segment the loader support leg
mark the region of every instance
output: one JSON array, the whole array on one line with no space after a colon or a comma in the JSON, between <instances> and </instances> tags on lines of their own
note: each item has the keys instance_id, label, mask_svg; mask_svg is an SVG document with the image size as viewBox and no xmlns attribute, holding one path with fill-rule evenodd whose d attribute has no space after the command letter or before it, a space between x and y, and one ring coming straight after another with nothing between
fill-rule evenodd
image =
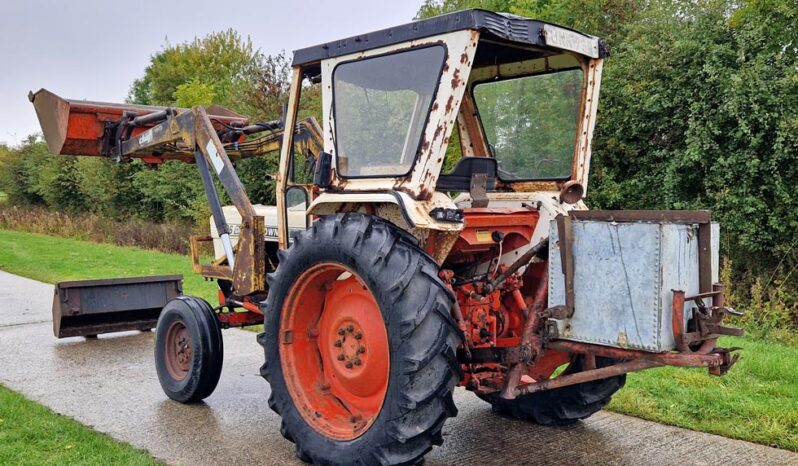
<instances>
[{"instance_id":1,"label":"loader support leg","mask_svg":"<svg viewBox=\"0 0 798 466\"><path fill-rule=\"evenodd\" d=\"M224 217L220 200L215 186L214 186L206 159L200 151L195 151L195 160L201 176L203 184L210 206L215 225L221 239L231 271L234 267L234 259L233 250L229 234L229 229Z\"/></svg>"}]
</instances>

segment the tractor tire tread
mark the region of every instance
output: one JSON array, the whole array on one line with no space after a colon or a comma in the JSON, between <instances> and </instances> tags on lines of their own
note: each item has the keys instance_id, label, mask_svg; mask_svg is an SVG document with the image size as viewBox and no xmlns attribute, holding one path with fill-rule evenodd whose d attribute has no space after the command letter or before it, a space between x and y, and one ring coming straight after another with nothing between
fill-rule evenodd
<instances>
[{"instance_id":1,"label":"tractor tire tread","mask_svg":"<svg viewBox=\"0 0 798 466\"><path fill-rule=\"evenodd\" d=\"M324 448L335 442L318 434L302 422L285 387L275 342L265 336L258 339L265 347L266 361L261 372L272 386L269 404L282 418L281 434L295 444L298 458L319 465L362 465L409 466L418 464L426 453L442 441L441 429L447 418L456 415L452 393L462 374L455 353L462 340L449 311L455 297L439 278L435 261L421 249L413 236L382 219L357 213L347 213L323 217L297 236L270 279L272 286L266 304L267 321L264 333L269 333L269 325L278 325L282 302L298 269L310 266L319 254L341 254L341 260L369 282L381 284L379 290L372 289L383 313L390 339L392 358L389 388L382 411L370 429L350 442L359 444L348 454L346 448L333 452Z\"/></svg>"},{"instance_id":2,"label":"tractor tire tread","mask_svg":"<svg viewBox=\"0 0 798 466\"><path fill-rule=\"evenodd\" d=\"M183 403L196 403L210 396L217 386L221 374L223 362L223 340L220 326L212 307L204 300L197 297L183 295L172 299L164 308L160 316L156 330L155 359L159 380L166 395L173 400ZM174 318L180 318L192 334L192 340L195 345L194 357L199 359L193 361L192 367L185 379L179 381L172 379L167 370L163 352L163 333Z\"/></svg>"},{"instance_id":3,"label":"tractor tire tread","mask_svg":"<svg viewBox=\"0 0 798 466\"><path fill-rule=\"evenodd\" d=\"M608 378L525 395L512 400L503 399L497 394L483 395L479 397L490 403L495 413L527 421L546 426L563 426L570 425L587 418L604 408L611 401L612 395L623 387L626 379L625 374ZM596 364L600 367L612 364L614 360L598 359ZM580 370L579 366L582 362L578 362L576 369Z\"/></svg>"}]
</instances>

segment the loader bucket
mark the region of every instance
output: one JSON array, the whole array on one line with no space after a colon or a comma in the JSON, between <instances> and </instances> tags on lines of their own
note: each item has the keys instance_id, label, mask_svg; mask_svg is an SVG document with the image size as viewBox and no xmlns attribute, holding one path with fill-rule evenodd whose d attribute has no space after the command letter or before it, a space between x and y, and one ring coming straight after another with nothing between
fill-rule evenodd
<instances>
[{"instance_id":1,"label":"loader bucket","mask_svg":"<svg viewBox=\"0 0 798 466\"><path fill-rule=\"evenodd\" d=\"M102 153L102 140L107 124L115 124L120 122L126 113L138 117L164 111L166 107L110 103L68 99L63 98L45 89L41 89L35 93L30 92L28 96L34 107L46 142L51 153L58 155L74 155L97 156L108 155ZM214 106L207 109L210 118L217 124L222 125L227 124L246 125L248 119L236 113L221 107ZM130 136L135 136L159 123L155 121L142 124L134 127ZM179 113L188 109L175 109Z\"/></svg>"},{"instance_id":2,"label":"loader bucket","mask_svg":"<svg viewBox=\"0 0 798 466\"><path fill-rule=\"evenodd\" d=\"M147 330L155 327L162 309L169 300L182 294L182 275L155 276L60 282L55 285L53 305L53 326L55 337L60 338L78 336L95 336L99 334L133 330Z\"/></svg>"}]
</instances>

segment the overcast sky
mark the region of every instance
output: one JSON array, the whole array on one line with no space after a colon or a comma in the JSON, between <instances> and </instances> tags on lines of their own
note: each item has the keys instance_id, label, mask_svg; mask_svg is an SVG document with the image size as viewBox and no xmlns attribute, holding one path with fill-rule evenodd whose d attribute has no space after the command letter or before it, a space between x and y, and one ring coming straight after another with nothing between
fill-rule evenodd
<instances>
[{"instance_id":1,"label":"overcast sky","mask_svg":"<svg viewBox=\"0 0 798 466\"><path fill-rule=\"evenodd\" d=\"M296 49L408 22L413 18L422 0L409 0L259 1L194 0L190 1L148 0L0 0L0 143L16 144L39 128L34 110L27 98L28 91L44 87L63 97L115 102L124 101L133 80L142 75L151 55L162 48L166 41L175 44L215 31L231 28L252 39L253 43L265 53L272 54Z\"/></svg>"}]
</instances>

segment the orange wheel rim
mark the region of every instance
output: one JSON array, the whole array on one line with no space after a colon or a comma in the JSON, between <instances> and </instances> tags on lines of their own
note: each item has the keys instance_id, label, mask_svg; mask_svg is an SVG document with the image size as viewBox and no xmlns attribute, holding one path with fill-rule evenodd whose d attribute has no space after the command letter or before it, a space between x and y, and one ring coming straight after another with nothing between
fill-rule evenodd
<instances>
[{"instance_id":1,"label":"orange wheel rim","mask_svg":"<svg viewBox=\"0 0 798 466\"><path fill-rule=\"evenodd\" d=\"M283 372L290 395L303 418L316 430L327 437L337 440L351 440L360 436L375 422L382 408L388 385L390 361L389 343L384 320L374 296L359 276L345 266L334 263L322 263L303 272L291 288L281 316L279 353Z\"/></svg>"},{"instance_id":2,"label":"orange wheel rim","mask_svg":"<svg viewBox=\"0 0 798 466\"><path fill-rule=\"evenodd\" d=\"M171 323L167 330L164 342L165 365L169 374L174 380L181 381L186 377L190 369L193 356L192 343L190 333L182 321L177 320Z\"/></svg>"}]
</instances>

